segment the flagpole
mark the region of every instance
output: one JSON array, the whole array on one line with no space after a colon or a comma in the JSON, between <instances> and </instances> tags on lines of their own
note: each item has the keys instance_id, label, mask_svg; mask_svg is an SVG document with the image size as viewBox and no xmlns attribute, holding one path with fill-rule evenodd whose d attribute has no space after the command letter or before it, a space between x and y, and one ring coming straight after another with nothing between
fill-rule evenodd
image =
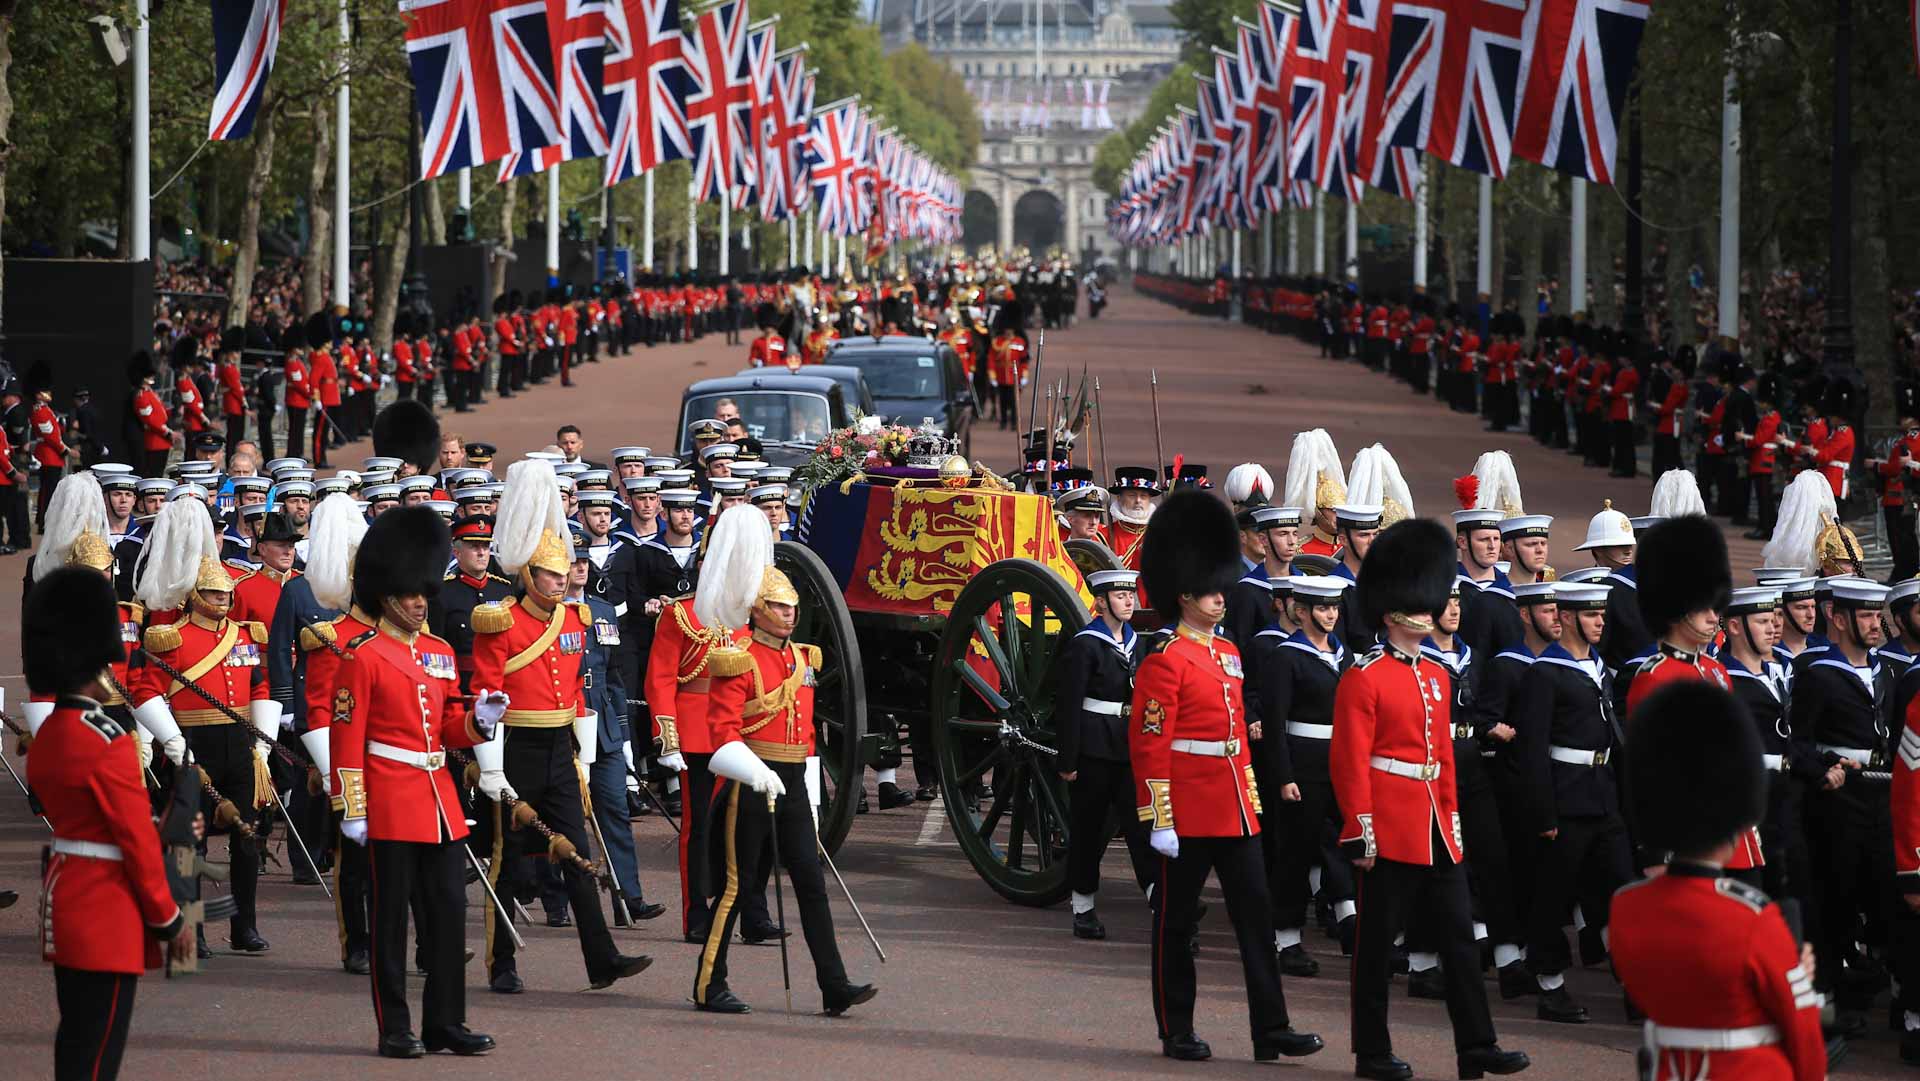
<instances>
[{"instance_id":1,"label":"flagpole","mask_svg":"<svg viewBox=\"0 0 1920 1081\"><path fill-rule=\"evenodd\" d=\"M1428 234L1429 230L1428 207L1427 159L1423 154L1415 182L1414 205L1415 217L1414 226L1413 275L1415 288L1424 292L1428 282Z\"/></svg>"},{"instance_id":2,"label":"flagpole","mask_svg":"<svg viewBox=\"0 0 1920 1081\"><path fill-rule=\"evenodd\" d=\"M462 168L457 171L458 189L458 205L461 211L467 214L470 221L470 214L472 206L472 192L470 170L466 168Z\"/></svg>"},{"instance_id":3,"label":"flagpole","mask_svg":"<svg viewBox=\"0 0 1920 1081\"><path fill-rule=\"evenodd\" d=\"M687 241L688 257L686 266L689 271L697 271L699 267L697 240L697 220L696 216L698 195L694 182L690 180L688 188L687 227Z\"/></svg>"},{"instance_id":4,"label":"flagpole","mask_svg":"<svg viewBox=\"0 0 1920 1081\"><path fill-rule=\"evenodd\" d=\"M1720 335L1735 339L1739 338L1740 194L1741 163L1740 152L1741 105L1737 97L1739 79L1731 56L1723 83L1720 209L1718 308L1717 330Z\"/></svg>"},{"instance_id":5,"label":"flagpole","mask_svg":"<svg viewBox=\"0 0 1920 1081\"><path fill-rule=\"evenodd\" d=\"M559 219L560 209L560 163L556 161L547 171L546 246L546 267L550 285L557 283L560 267L559 243L560 227Z\"/></svg>"},{"instance_id":6,"label":"flagpole","mask_svg":"<svg viewBox=\"0 0 1920 1081\"><path fill-rule=\"evenodd\" d=\"M797 226L795 217L790 213L787 219L787 257L786 265L789 270L796 264Z\"/></svg>"},{"instance_id":7,"label":"flagpole","mask_svg":"<svg viewBox=\"0 0 1920 1081\"><path fill-rule=\"evenodd\" d=\"M805 223L802 229L804 236L804 247L803 252L804 266L810 271L815 268L814 251L815 228L813 224L814 220L814 212L810 207L806 213Z\"/></svg>"},{"instance_id":8,"label":"flagpole","mask_svg":"<svg viewBox=\"0 0 1920 1081\"><path fill-rule=\"evenodd\" d=\"M729 275L731 238L730 231L730 186L723 188L719 202L720 226L718 232L719 239L718 270L722 278Z\"/></svg>"},{"instance_id":9,"label":"flagpole","mask_svg":"<svg viewBox=\"0 0 1920 1081\"><path fill-rule=\"evenodd\" d=\"M1324 278L1327 272L1326 259L1326 203L1328 199L1328 193L1321 191L1314 202L1313 260L1314 275Z\"/></svg>"},{"instance_id":10,"label":"flagpole","mask_svg":"<svg viewBox=\"0 0 1920 1081\"><path fill-rule=\"evenodd\" d=\"M1286 247L1285 270L1288 275L1295 275L1299 274L1297 237L1298 208L1290 202L1286 209Z\"/></svg>"},{"instance_id":11,"label":"flagpole","mask_svg":"<svg viewBox=\"0 0 1920 1081\"><path fill-rule=\"evenodd\" d=\"M1570 203L1571 227L1568 312L1578 313L1586 310L1587 296L1587 183L1584 177L1572 177L1570 188Z\"/></svg>"},{"instance_id":12,"label":"flagpole","mask_svg":"<svg viewBox=\"0 0 1920 1081\"><path fill-rule=\"evenodd\" d=\"M1493 179L1490 175L1481 174L1478 179L1478 210L1476 262L1476 297L1491 298L1493 274L1492 267Z\"/></svg>"},{"instance_id":13,"label":"flagpole","mask_svg":"<svg viewBox=\"0 0 1920 1081\"><path fill-rule=\"evenodd\" d=\"M643 230L643 266L651 271L655 264L655 197L653 172L650 170L643 174L643 195L644 199Z\"/></svg>"},{"instance_id":14,"label":"flagpole","mask_svg":"<svg viewBox=\"0 0 1920 1081\"><path fill-rule=\"evenodd\" d=\"M135 21L132 30L132 104L130 216L131 220L130 259L134 262L151 262L150 89L149 39L150 0L136 0Z\"/></svg>"},{"instance_id":15,"label":"flagpole","mask_svg":"<svg viewBox=\"0 0 1920 1081\"><path fill-rule=\"evenodd\" d=\"M332 256L333 285L332 292L334 304L343 311L349 309L351 290L351 233L350 210L351 178L350 155L351 132L348 69L350 61L351 25L347 0L339 0L337 7L337 29L340 48L340 81L336 94L334 225ZM411 145L408 153L419 156L422 148Z\"/></svg>"},{"instance_id":16,"label":"flagpole","mask_svg":"<svg viewBox=\"0 0 1920 1081\"><path fill-rule=\"evenodd\" d=\"M1358 229L1357 202L1349 197L1345 201L1345 242L1343 268L1343 277L1350 281L1357 281L1359 276L1358 257Z\"/></svg>"}]
</instances>

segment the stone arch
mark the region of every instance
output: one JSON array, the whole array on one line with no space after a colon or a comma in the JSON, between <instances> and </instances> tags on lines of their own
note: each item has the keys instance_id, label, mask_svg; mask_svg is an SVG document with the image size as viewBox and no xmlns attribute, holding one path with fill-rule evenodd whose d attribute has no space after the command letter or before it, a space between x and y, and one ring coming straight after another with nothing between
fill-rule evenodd
<instances>
[{"instance_id":1,"label":"stone arch","mask_svg":"<svg viewBox=\"0 0 1920 1081\"><path fill-rule=\"evenodd\" d=\"M997 200L986 192L975 189L965 193L962 220L964 246L970 251L998 244L999 217L1001 209Z\"/></svg>"},{"instance_id":2,"label":"stone arch","mask_svg":"<svg viewBox=\"0 0 1920 1081\"><path fill-rule=\"evenodd\" d=\"M1055 193L1035 187L1020 196L1013 206L1013 241L1016 246L1024 246L1037 257L1052 247L1064 245L1066 241L1065 206Z\"/></svg>"}]
</instances>

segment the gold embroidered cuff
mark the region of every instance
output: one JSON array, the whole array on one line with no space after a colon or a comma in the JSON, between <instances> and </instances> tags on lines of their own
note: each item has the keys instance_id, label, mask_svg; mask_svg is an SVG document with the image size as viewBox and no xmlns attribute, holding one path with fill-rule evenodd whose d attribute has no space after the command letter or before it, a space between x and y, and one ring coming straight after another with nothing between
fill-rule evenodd
<instances>
[{"instance_id":1,"label":"gold embroidered cuff","mask_svg":"<svg viewBox=\"0 0 1920 1081\"><path fill-rule=\"evenodd\" d=\"M1171 781L1163 779L1149 779L1145 782L1150 798L1150 804L1139 809L1140 820L1151 823L1153 829L1174 828L1170 797Z\"/></svg>"},{"instance_id":2,"label":"gold embroidered cuff","mask_svg":"<svg viewBox=\"0 0 1920 1081\"><path fill-rule=\"evenodd\" d=\"M1254 813L1259 814L1263 813L1261 800L1252 766L1246 766L1244 770L1244 777L1248 800Z\"/></svg>"},{"instance_id":3,"label":"gold embroidered cuff","mask_svg":"<svg viewBox=\"0 0 1920 1081\"><path fill-rule=\"evenodd\" d=\"M1377 856L1377 846L1371 814L1360 814L1355 817L1360 828L1365 858L1373 858Z\"/></svg>"},{"instance_id":4,"label":"gold embroidered cuff","mask_svg":"<svg viewBox=\"0 0 1920 1081\"><path fill-rule=\"evenodd\" d=\"M337 770L341 788L342 808L346 818L365 818L367 813L366 795L362 770L342 768Z\"/></svg>"},{"instance_id":5,"label":"gold embroidered cuff","mask_svg":"<svg viewBox=\"0 0 1920 1081\"><path fill-rule=\"evenodd\" d=\"M655 721L658 731L656 742L659 746L661 755L668 755L678 753L680 749L680 742L674 717L668 716L656 716Z\"/></svg>"}]
</instances>

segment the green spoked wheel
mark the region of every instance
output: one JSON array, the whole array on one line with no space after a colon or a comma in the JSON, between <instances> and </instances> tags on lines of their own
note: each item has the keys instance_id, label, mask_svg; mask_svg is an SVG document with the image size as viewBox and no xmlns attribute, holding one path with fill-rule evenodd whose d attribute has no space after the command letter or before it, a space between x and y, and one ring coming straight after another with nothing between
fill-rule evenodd
<instances>
[{"instance_id":1,"label":"green spoked wheel","mask_svg":"<svg viewBox=\"0 0 1920 1081\"><path fill-rule=\"evenodd\" d=\"M1067 553L1084 578L1098 571L1125 569L1121 562L1108 546L1097 540L1076 538L1066 541L1065 546Z\"/></svg>"},{"instance_id":2,"label":"green spoked wheel","mask_svg":"<svg viewBox=\"0 0 1920 1081\"><path fill-rule=\"evenodd\" d=\"M1054 766L1056 739L1053 666L1066 640L1082 628L1090 617L1077 591L1050 568L1033 560L1013 559L993 563L966 586L955 603L935 655L931 681L931 725L947 817L959 845L980 876L1000 895L1019 903L1042 907L1067 897L1066 856L1069 833L1066 786Z\"/></svg>"},{"instance_id":3,"label":"green spoked wheel","mask_svg":"<svg viewBox=\"0 0 1920 1081\"><path fill-rule=\"evenodd\" d=\"M837 851L851 829L861 788L860 750L866 722L866 682L852 620L841 592L818 556L798 542L780 541L775 546L775 565L790 578L800 598L793 641L819 646L823 661L815 674L814 717L817 749L822 765L822 802L819 825L820 838L829 853Z\"/></svg>"}]
</instances>

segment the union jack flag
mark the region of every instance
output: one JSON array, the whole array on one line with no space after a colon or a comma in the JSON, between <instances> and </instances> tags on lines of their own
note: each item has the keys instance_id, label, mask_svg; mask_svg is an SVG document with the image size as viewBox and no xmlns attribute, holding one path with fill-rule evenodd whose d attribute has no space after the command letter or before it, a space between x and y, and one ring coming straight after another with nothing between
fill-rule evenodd
<instances>
[{"instance_id":1,"label":"union jack flag","mask_svg":"<svg viewBox=\"0 0 1920 1081\"><path fill-rule=\"evenodd\" d=\"M1339 191L1350 199L1359 199L1362 190L1348 149L1341 108L1347 81L1346 0L1303 0L1303 15L1296 20L1295 46L1291 53L1292 68L1288 174L1310 182L1323 191Z\"/></svg>"},{"instance_id":2,"label":"union jack flag","mask_svg":"<svg viewBox=\"0 0 1920 1081\"><path fill-rule=\"evenodd\" d=\"M1632 79L1650 5L1649 0L1542 0L1532 18L1524 50L1526 65L1521 76L1523 96L1513 149L1520 157L1599 183L1612 184L1618 134L1616 122Z\"/></svg>"},{"instance_id":3,"label":"union jack flag","mask_svg":"<svg viewBox=\"0 0 1920 1081\"><path fill-rule=\"evenodd\" d=\"M807 129L812 103L812 78L804 68L804 47L780 53L774 59L764 136L765 146L760 165L760 205L764 221L786 220L804 208L806 198L802 141Z\"/></svg>"},{"instance_id":4,"label":"union jack flag","mask_svg":"<svg viewBox=\"0 0 1920 1081\"><path fill-rule=\"evenodd\" d=\"M553 59L544 0L400 0L400 11L407 19L407 50L422 123L422 176L429 177L494 161L513 153L553 147L559 142L558 102L552 74Z\"/></svg>"},{"instance_id":5,"label":"union jack flag","mask_svg":"<svg viewBox=\"0 0 1920 1081\"><path fill-rule=\"evenodd\" d=\"M836 235L853 236L864 227L864 215L860 207L862 197L857 176L864 150L863 116L856 102L851 100L814 114L811 120L806 153L814 201L818 208L818 219L823 229Z\"/></svg>"},{"instance_id":6,"label":"union jack flag","mask_svg":"<svg viewBox=\"0 0 1920 1081\"><path fill-rule=\"evenodd\" d=\"M1526 24L1542 5L1530 0L1402 0L1394 7L1388 85L1383 122L1393 145L1418 148L1471 171L1503 178L1508 170L1525 63Z\"/></svg>"},{"instance_id":7,"label":"union jack flag","mask_svg":"<svg viewBox=\"0 0 1920 1081\"><path fill-rule=\"evenodd\" d=\"M216 69L216 94L211 113L208 140L237 140L249 136L275 58L286 0L213 0L211 7Z\"/></svg>"},{"instance_id":8,"label":"union jack flag","mask_svg":"<svg viewBox=\"0 0 1920 1081\"><path fill-rule=\"evenodd\" d=\"M732 198L733 191L742 185L751 185L755 178L751 131L755 96L747 44L748 13L747 0L727 0L701 13L684 43L686 65L693 82L684 104L694 146L694 190L698 198L715 201Z\"/></svg>"},{"instance_id":9,"label":"union jack flag","mask_svg":"<svg viewBox=\"0 0 1920 1081\"><path fill-rule=\"evenodd\" d=\"M500 179L541 172L559 161L604 157L608 151L608 130L603 114L603 57L606 45L607 0L545 0L552 44L559 137L554 147L512 154L503 160Z\"/></svg>"},{"instance_id":10,"label":"union jack flag","mask_svg":"<svg viewBox=\"0 0 1920 1081\"><path fill-rule=\"evenodd\" d=\"M1244 126L1247 134L1243 189L1252 211L1276 210L1285 205L1280 186L1284 156L1285 102L1280 83L1281 60L1285 48L1277 48L1258 24L1237 22L1237 62L1245 84L1246 100L1235 107L1236 136ZM1290 23L1283 27L1287 42L1291 41L1292 29ZM1293 17L1284 9L1275 9L1283 20Z\"/></svg>"},{"instance_id":11,"label":"union jack flag","mask_svg":"<svg viewBox=\"0 0 1920 1081\"><path fill-rule=\"evenodd\" d=\"M1392 29L1392 0L1347 0L1346 54L1349 78L1343 105L1343 121L1350 129L1361 179L1369 185L1402 198L1413 198L1417 191L1419 170L1418 150L1392 144L1384 120L1390 104L1388 81Z\"/></svg>"},{"instance_id":12,"label":"union jack flag","mask_svg":"<svg viewBox=\"0 0 1920 1081\"><path fill-rule=\"evenodd\" d=\"M682 58L682 36L678 0L613 0L608 6L606 54L604 58L605 118L609 128L609 153L605 163L604 183L608 186L639 175L667 161L692 158L692 141L683 103L690 81Z\"/></svg>"},{"instance_id":13,"label":"union jack flag","mask_svg":"<svg viewBox=\"0 0 1920 1081\"><path fill-rule=\"evenodd\" d=\"M1237 225L1250 225L1254 213L1264 205L1253 166L1259 127L1252 80L1238 54L1215 49L1215 84L1222 113L1216 118L1225 131L1228 145L1219 170L1225 175L1224 183L1228 190L1229 210Z\"/></svg>"}]
</instances>

